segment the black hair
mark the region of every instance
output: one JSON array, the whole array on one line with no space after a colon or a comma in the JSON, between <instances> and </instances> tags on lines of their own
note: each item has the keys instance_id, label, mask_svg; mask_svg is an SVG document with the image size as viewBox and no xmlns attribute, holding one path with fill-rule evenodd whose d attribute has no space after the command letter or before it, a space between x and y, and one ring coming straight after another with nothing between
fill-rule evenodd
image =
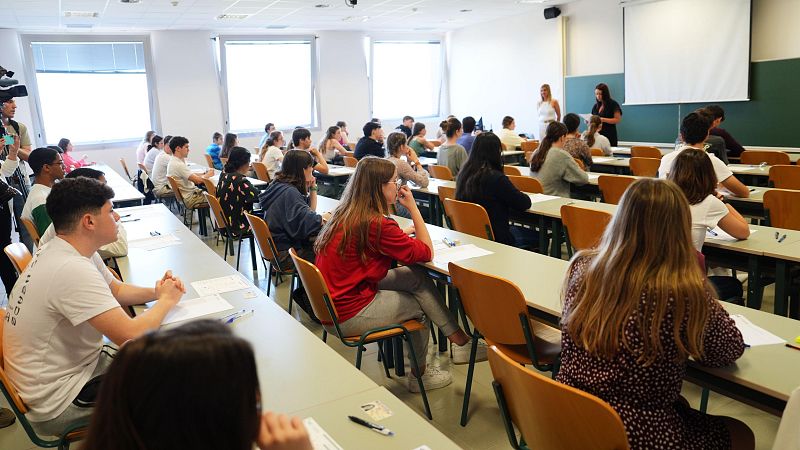
<instances>
[{"instance_id":1,"label":"black hair","mask_svg":"<svg viewBox=\"0 0 800 450\"><path fill-rule=\"evenodd\" d=\"M412 130L412 137L419 135L426 127L424 123L422 122L416 122L413 127Z\"/></svg>"},{"instance_id":2,"label":"black hair","mask_svg":"<svg viewBox=\"0 0 800 450\"><path fill-rule=\"evenodd\" d=\"M567 134L567 126L560 122L551 122L546 129L545 137L542 139L538 148L533 154L530 164L530 170L534 172L538 172L546 160L547 154L554 143Z\"/></svg>"},{"instance_id":3,"label":"black hair","mask_svg":"<svg viewBox=\"0 0 800 450\"><path fill-rule=\"evenodd\" d=\"M154 135L151 139L150 143L147 148L147 152L148 151L152 148L157 147L158 143L162 142L163 138L162 137L158 135Z\"/></svg>"},{"instance_id":4,"label":"black hair","mask_svg":"<svg viewBox=\"0 0 800 450\"><path fill-rule=\"evenodd\" d=\"M381 123L372 121L365 124L362 129L364 137L370 137L373 131L373 130L381 128Z\"/></svg>"},{"instance_id":5,"label":"black hair","mask_svg":"<svg viewBox=\"0 0 800 450\"><path fill-rule=\"evenodd\" d=\"M229 153L236 144L238 136L233 133L226 133L224 138L224 142L219 155L220 158L225 158L229 157Z\"/></svg>"},{"instance_id":6,"label":"black hair","mask_svg":"<svg viewBox=\"0 0 800 450\"><path fill-rule=\"evenodd\" d=\"M189 143L188 139L182 136L175 136L171 138L170 143L170 147L173 151L177 148L182 147Z\"/></svg>"},{"instance_id":7,"label":"black hair","mask_svg":"<svg viewBox=\"0 0 800 450\"><path fill-rule=\"evenodd\" d=\"M169 147L170 149L170 151L173 147L170 145L173 136L169 135L168 135L164 137L164 143L165 147Z\"/></svg>"},{"instance_id":8,"label":"black hair","mask_svg":"<svg viewBox=\"0 0 800 450\"><path fill-rule=\"evenodd\" d=\"M311 133L308 129L300 127L295 129L292 134L292 142L294 146L299 146L300 141L304 140L311 137Z\"/></svg>"},{"instance_id":9,"label":"black hair","mask_svg":"<svg viewBox=\"0 0 800 450\"><path fill-rule=\"evenodd\" d=\"M46 204L46 209L49 216L57 233L66 233L72 231L82 217L88 213L96 213L109 201L113 199L114 193L110 187L94 179L82 177L67 178L55 184L47 197Z\"/></svg>"},{"instance_id":10,"label":"black hair","mask_svg":"<svg viewBox=\"0 0 800 450\"><path fill-rule=\"evenodd\" d=\"M272 132L271 132L269 137L266 141L265 144L268 146L273 146L278 139L279 138L283 136L283 134L280 130L276 130Z\"/></svg>"},{"instance_id":11,"label":"black hair","mask_svg":"<svg viewBox=\"0 0 800 450\"><path fill-rule=\"evenodd\" d=\"M346 127L347 125L345 121L337 121L336 126L337 126L341 128Z\"/></svg>"},{"instance_id":12,"label":"black hair","mask_svg":"<svg viewBox=\"0 0 800 450\"><path fill-rule=\"evenodd\" d=\"M717 105L708 105L703 109L712 116L714 120L719 119L723 122L725 121L725 111L721 106Z\"/></svg>"},{"instance_id":13,"label":"black hair","mask_svg":"<svg viewBox=\"0 0 800 450\"><path fill-rule=\"evenodd\" d=\"M222 134L218 132L214 132L212 136L212 142L213 142L221 138L222 138Z\"/></svg>"},{"instance_id":14,"label":"black hair","mask_svg":"<svg viewBox=\"0 0 800 450\"><path fill-rule=\"evenodd\" d=\"M605 111L605 107L611 99L610 90L607 84L603 83L600 83L594 88L601 91L601 101L596 103L602 104Z\"/></svg>"},{"instance_id":15,"label":"black hair","mask_svg":"<svg viewBox=\"0 0 800 450\"><path fill-rule=\"evenodd\" d=\"M685 143L690 144L697 144L703 142L707 138L712 120L709 115L695 111L684 117L680 126L680 133Z\"/></svg>"},{"instance_id":16,"label":"black hair","mask_svg":"<svg viewBox=\"0 0 800 450\"><path fill-rule=\"evenodd\" d=\"M45 165L50 165L56 163L58 158L59 152L51 148L45 147L35 148L30 154L27 161L32 170L34 175L37 177Z\"/></svg>"},{"instance_id":17,"label":"black hair","mask_svg":"<svg viewBox=\"0 0 800 450\"><path fill-rule=\"evenodd\" d=\"M498 136L491 132L478 134L475 140L468 158L458 176L456 186L456 200L475 202L483 196L482 189L484 178L493 171L503 172L503 166L501 154L501 142Z\"/></svg>"},{"instance_id":18,"label":"black hair","mask_svg":"<svg viewBox=\"0 0 800 450\"><path fill-rule=\"evenodd\" d=\"M574 133L579 128L580 124L580 119L578 115L573 113L569 113L564 116L563 121L564 125L566 125L568 133Z\"/></svg>"},{"instance_id":19,"label":"black hair","mask_svg":"<svg viewBox=\"0 0 800 450\"><path fill-rule=\"evenodd\" d=\"M225 173L236 173L241 166L250 165L250 152L246 149L239 146L234 146L231 150L228 156L228 159L224 166Z\"/></svg>"},{"instance_id":20,"label":"black hair","mask_svg":"<svg viewBox=\"0 0 800 450\"><path fill-rule=\"evenodd\" d=\"M414 118L411 116L407 115L403 117L402 121L404 122L408 120L414 121Z\"/></svg>"},{"instance_id":21,"label":"black hair","mask_svg":"<svg viewBox=\"0 0 800 450\"><path fill-rule=\"evenodd\" d=\"M463 129L465 134L470 133L472 133L475 129L476 124L476 120L471 116L466 116L462 121Z\"/></svg>"},{"instance_id":22,"label":"black hair","mask_svg":"<svg viewBox=\"0 0 800 450\"><path fill-rule=\"evenodd\" d=\"M265 126L265 133L270 133L270 128L272 128L276 126L272 123L267 123Z\"/></svg>"},{"instance_id":23,"label":"black hair","mask_svg":"<svg viewBox=\"0 0 800 450\"><path fill-rule=\"evenodd\" d=\"M93 179L98 180L102 177L104 177L105 173L99 170L94 169L89 167L81 167L73 170L64 177L66 178L71 178L84 177Z\"/></svg>"},{"instance_id":24,"label":"black hair","mask_svg":"<svg viewBox=\"0 0 800 450\"><path fill-rule=\"evenodd\" d=\"M60 139L57 145L61 150L61 153L66 153L69 145L71 141L70 140L66 138L61 138L63 139Z\"/></svg>"},{"instance_id":25,"label":"black hair","mask_svg":"<svg viewBox=\"0 0 800 450\"><path fill-rule=\"evenodd\" d=\"M305 196L307 193L305 175L304 171L309 167L313 167L313 159L307 151L301 150L288 150L281 165L280 171L276 173L275 181L289 184L295 187Z\"/></svg>"}]
</instances>

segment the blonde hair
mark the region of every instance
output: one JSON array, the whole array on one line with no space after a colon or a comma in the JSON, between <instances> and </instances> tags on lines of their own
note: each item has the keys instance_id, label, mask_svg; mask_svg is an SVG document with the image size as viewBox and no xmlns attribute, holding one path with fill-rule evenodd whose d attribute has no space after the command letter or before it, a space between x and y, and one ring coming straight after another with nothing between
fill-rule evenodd
<instances>
[{"instance_id":1,"label":"blonde hair","mask_svg":"<svg viewBox=\"0 0 800 450\"><path fill-rule=\"evenodd\" d=\"M688 356L702 359L705 327L709 317L709 297L713 291L699 267L697 256L691 240L691 216L686 198L679 188L669 180L641 179L633 183L623 195L616 213L605 231L598 248L577 253L570 267L571 274L577 261L587 256L591 258L577 286L569 286L575 297L563 313L562 322L576 343L591 354L608 359L614 358L622 347L637 355L637 362L645 366L653 365L664 353L661 337L662 324L666 321L672 321L672 337L677 347L677 358L682 361ZM641 348L634 348L626 329L632 322L641 337Z\"/></svg>"},{"instance_id":2,"label":"blonde hair","mask_svg":"<svg viewBox=\"0 0 800 450\"><path fill-rule=\"evenodd\" d=\"M541 102L551 102L552 100L552 94L551 90L550 85L545 83L541 86L540 90L545 89L547 93L546 99L545 97L541 97Z\"/></svg>"}]
</instances>

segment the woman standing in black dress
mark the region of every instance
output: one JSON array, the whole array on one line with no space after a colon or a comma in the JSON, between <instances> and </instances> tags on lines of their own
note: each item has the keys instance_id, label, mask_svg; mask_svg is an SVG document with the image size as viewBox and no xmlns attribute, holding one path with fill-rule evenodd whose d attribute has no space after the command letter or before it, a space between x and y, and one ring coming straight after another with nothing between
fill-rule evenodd
<instances>
[{"instance_id":1,"label":"woman standing in black dress","mask_svg":"<svg viewBox=\"0 0 800 450\"><path fill-rule=\"evenodd\" d=\"M596 103L592 109L592 114L600 116L603 125L600 134L608 138L611 146L618 146L618 141L616 124L621 121L622 111L619 103L612 99L608 87L605 83L601 83L596 86L595 91Z\"/></svg>"}]
</instances>

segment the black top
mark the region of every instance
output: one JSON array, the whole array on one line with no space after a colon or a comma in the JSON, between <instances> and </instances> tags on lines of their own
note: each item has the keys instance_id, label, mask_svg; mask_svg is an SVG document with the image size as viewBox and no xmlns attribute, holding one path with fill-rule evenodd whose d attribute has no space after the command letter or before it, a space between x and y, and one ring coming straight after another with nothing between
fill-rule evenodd
<instances>
[{"instance_id":1,"label":"black top","mask_svg":"<svg viewBox=\"0 0 800 450\"><path fill-rule=\"evenodd\" d=\"M365 156L372 155L381 158L385 158L385 151L382 144L369 137L364 136L358 141L354 153L354 157L359 160Z\"/></svg>"},{"instance_id":2,"label":"black top","mask_svg":"<svg viewBox=\"0 0 800 450\"><path fill-rule=\"evenodd\" d=\"M493 170L482 177L480 189L481 194L480 198L457 198L457 200L476 203L484 207L488 214L496 242L513 245L515 242L509 226L509 215L510 211L524 212L531 207L531 200L528 195L519 191L503 172ZM457 183L461 183L463 178L458 178Z\"/></svg>"},{"instance_id":3,"label":"black top","mask_svg":"<svg viewBox=\"0 0 800 450\"><path fill-rule=\"evenodd\" d=\"M596 102L592 109L591 114L600 116L601 118L614 119L615 112L619 111L622 116L622 110L618 102L612 99L608 101L607 107L600 111L602 104L601 102ZM600 134L608 138L611 146L617 146L618 144L617 131L616 124L612 124L603 122Z\"/></svg>"},{"instance_id":4,"label":"black top","mask_svg":"<svg viewBox=\"0 0 800 450\"><path fill-rule=\"evenodd\" d=\"M395 129L402 132L407 136L405 137L410 138L412 133L412 131L410 127L403 125L405 124L401 124Z\"/></svg>"}]
</instances>

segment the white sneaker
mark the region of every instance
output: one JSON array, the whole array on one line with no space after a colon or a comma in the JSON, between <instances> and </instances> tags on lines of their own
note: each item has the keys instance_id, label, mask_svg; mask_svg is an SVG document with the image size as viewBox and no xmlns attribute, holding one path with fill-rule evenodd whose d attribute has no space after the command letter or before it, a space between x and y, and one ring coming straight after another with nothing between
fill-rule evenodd
<instances>
[{"instance_id":1,"label":"white sneaker","mask_svg":"<svg viewBox=\"0 0 800 450\"><path fill-rule=\"evenodd\" d=\"M468 364L472 345L472 339L462 346L459 346L451 343L452 359L454 364ZM487 345L481 340L479 340L476 352L476 357L475 362L487 361Z\"/></svg>"},{"instance_id":2,"label":"white sneaker","mask_svg":"<svg viewBox=\"0 0 800 450\"><path fill-rule=\"evenodd\" d=\"M428 366L425 373L422 376L422 380L426 391L442 388L452 383L452 376L450 372L437 367ZM416 377L409 371L407 379L407 387L410 392L415 393L420 393L420 388Z\"/></svg>"}]
</instances>

